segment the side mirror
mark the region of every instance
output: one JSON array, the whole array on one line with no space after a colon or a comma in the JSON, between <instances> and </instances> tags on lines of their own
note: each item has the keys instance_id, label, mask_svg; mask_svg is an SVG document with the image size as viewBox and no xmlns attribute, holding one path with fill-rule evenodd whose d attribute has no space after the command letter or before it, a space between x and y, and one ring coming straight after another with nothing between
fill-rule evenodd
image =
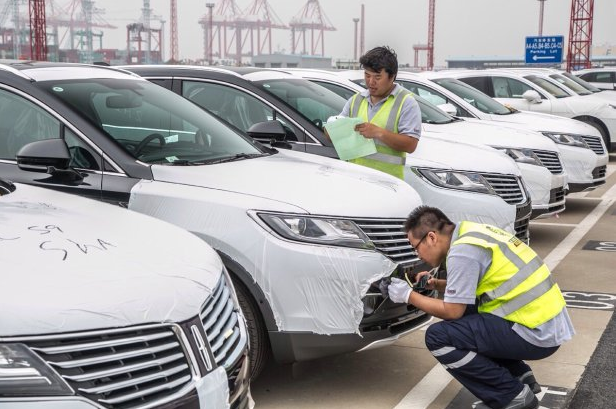
<instances>
[{"instance_id":1,"label":"side mirror","mask_svg":"<svg viewBox=\"0 0 616 409\"><path fill-rule=\"evenodd\" d=\"M270 121L255 123L247 130L247 134L254 139L264 143L269 143L273 148L292 149L292 145L286 141L287 137L287 133L281 123L276 120L270 120Z\"/></svg>"},{"instance_id":2,"label":"side mirror","mask_svg":"<svg viewBox=\"0 0 616 409\"><path fill-rule=\"evenodd\" d=\"M437 106L440 109L450 115L455 116L457 115L457 110L455 106L453 104L449 103L444 103L446 104L441 104Z\"/></svg>"},{"instance_id":3,"label":"side mirror","mask_svg":"<svg viewBox=\"0 0 616 409\"><path fill-rule=\"evenodd\" d=\"M32 142L22 147L17 153L16 157L18 166L21 170L35 172L45 173L67 177L72 181L82 180L83 176L79 173L70 167L71 156L65 141L62 139L54 138L56 139L49 139Z\"/></svg>"},{"instance_id":4,"label":"side mirror","mask_svg":"<svg viewBox=\"0 0 616 409\"><path fill-rule=\"evenodd\" d=\"M254 139L272 139L276 141L286 141L286 133L282 125L279 121L275 120L269 120L271 121L259 122L254 124L247 130L247 134Z\"/></svg>"},{"instance_id":5,"label":"side mirror","mask_svg":"<svg viewBox=\"0 0 616 409\"><path fill-rule=\"evenodd\" d=\"M533 90L528 90L523 93L522 97L530 103L534 103L535 104L541 103L541 97L537 91Z\"/></svg>"}]
</instances>

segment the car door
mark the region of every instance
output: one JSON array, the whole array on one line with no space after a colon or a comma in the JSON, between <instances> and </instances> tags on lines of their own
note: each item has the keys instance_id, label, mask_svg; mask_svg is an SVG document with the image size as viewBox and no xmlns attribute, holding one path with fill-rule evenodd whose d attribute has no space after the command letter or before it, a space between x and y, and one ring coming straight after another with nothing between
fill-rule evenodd
<instances>
[{"instance_id":1,"label":"car door","mask_svg":"<svg viewBox=\"0 0 616 409\"><path fill-rule=\"evenodd\" d=\"M12 92L6 89L0 89L0 175L10 180L77 194L95 199L101 199L102 174L103 160L101 154L78 138L74 132L36 102L18 92ZM82 177L75 178L76 174L68 174L59 172L54 174L33 172L20 169L17 164L16 155L22 147L29 143L46 139L64 139L67 144L71 157L70 166L77 170Z\"/></svg>"},{"instance_id":2,"label":"car door","mask_svg":"<svg viewBox=\"0 0 616 409\"><path fill-rule=\"evenodd\" d=\"M286 133L286 141L292 146L293 150L305 151L305 135L303 130L278 110L261 98L242 89L228 84L197 80L181 80L181 95L220 118L239 131L246 133L251 126L260 122L275 120L281 123Z\"/></svg>"}]
</instances>

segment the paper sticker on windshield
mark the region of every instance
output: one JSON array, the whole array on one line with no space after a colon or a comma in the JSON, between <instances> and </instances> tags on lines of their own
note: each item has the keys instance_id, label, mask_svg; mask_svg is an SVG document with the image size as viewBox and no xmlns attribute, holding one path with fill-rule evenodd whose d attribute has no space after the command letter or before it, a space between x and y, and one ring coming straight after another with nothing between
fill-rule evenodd
<instances>
[{"instance_id":1,"label":"paper sticker on windshield","mask_svg":"<svg viewBox=\"0 0 616 409\"><path fill-rule=\"evenodd\" d=\"M54 92L55 91L58 92L62 92L65 90L61 87L56 87L58 86L52 88Z\"/></svg>"},{"instance_id":2,"label":"paper sticker on windshield","mask_svg":"<svg viewBox=\"0 0 616 409\"><path fill-rule=\"evenodd\" d=\"M173 135L166 136L165 139L164 137L166 143L174 143L178 142L179 138L177 134Z\"/></svg>"},{"instance_id":3,"label":"paper sticker on windshield","mask_svg":"<svg viewBox=\"0 0 616 409\"><path fill-rule=\"evenodd\" d=\"M178 161L178 158L175 156L171 156L164 158L169 162L173 162Z\"/></svg>"}]
</instances>

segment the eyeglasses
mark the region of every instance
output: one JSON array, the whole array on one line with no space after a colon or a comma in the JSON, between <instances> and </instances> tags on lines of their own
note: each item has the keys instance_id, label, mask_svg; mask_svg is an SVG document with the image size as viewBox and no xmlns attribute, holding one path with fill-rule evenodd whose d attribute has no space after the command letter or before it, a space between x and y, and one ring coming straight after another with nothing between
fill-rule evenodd
<instances>
[{"instance_id":1,"label":"eyeglasses","mask_svg":"<svg viewBox=\"0 0 616 409\"><path fill-rule=\"evenodd\" d=\"M430 232L434 232L432 231L428 231L427 233L423 235L423 236L417 243L414 247L416 251L417 250L418 251L420 245L428 235Z\"/></svg>"}]
</instances>

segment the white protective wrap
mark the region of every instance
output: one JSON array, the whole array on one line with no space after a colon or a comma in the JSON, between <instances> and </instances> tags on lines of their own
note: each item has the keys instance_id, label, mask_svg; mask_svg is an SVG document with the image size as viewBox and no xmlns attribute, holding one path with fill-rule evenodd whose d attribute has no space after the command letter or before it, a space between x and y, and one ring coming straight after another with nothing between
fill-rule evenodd
<instances>
[{"instance_id":1,"label":"white protective wrap","mask_svg":"<svg viewBox=\"0 0 616 409\"><path fill-rule=\"evenodd\" d=\"M218 368L197 381L195 386L199 397L199 409L229 409L230 407L228 400L229 396L229 390L227 374L223 367L218 367Z\"/></svg>"},{"instance_id":2,"label":"white protective wrap","mask_svg":"<svg viewBox=\"0 0 616 409\"><path fill-rule=\"evenodd\" d=\"M15 192L0 197L0 264L4 266L2 278L4 292L0 300L0 324L3 336L40 334L78 331L163 322L176 322L195 317L221 276L222 264L217 254L195 236L172 225L114 206L87 199L17 183Z\"/></svg>"},{"instance_id":3,"label":"white protective wrap","mask_svg":"<svg viewBox=\"0 0 616 409\"><path fill-rule=\"evenodd\" d=\"M594 180L593 174L592 173L595 167L607 164L608 155L598 155L589 149L583 149L576 147L571 147L559 145L561 161L565 170L567 183L586 184L592 184Z\"/></svg>"},{"instance_id":4,"label":"white protective wrap","mask_svg":"<svg viewBox=\"0 0 616 409\"><path fill-rule=\"evenodd\" d=\"M238 263L250 274L267 299L279 329L283 331L304 331L322 334L357 333L363 314L362 299L372 282L392 273L397 265L378 251L312 244L286 240L273 233L257 215L260 211L353 218L375 217L404 219L410 211L421 203L418 194L402 181L370 169L321 157L290 152L281 153L270 157L225 164L197 167L152 167L156 182L139 182L133 189L128 208L166 220L193 232Z\"/></svg>"},{"instance_id":5,"label":"white protective wrap","mask_svg":"<svg viewBox=\"0 0 616 409\"><path fill-rule=\"evenodd\" d=\"M553 174L545 167L521 163L518 164L521 171L523 179L528 189L531 199L533 209L544 209L550 206L550 190L553 189L565 186L565 175L563 174L557 175Z\"/></svg>"}]
</instances>

